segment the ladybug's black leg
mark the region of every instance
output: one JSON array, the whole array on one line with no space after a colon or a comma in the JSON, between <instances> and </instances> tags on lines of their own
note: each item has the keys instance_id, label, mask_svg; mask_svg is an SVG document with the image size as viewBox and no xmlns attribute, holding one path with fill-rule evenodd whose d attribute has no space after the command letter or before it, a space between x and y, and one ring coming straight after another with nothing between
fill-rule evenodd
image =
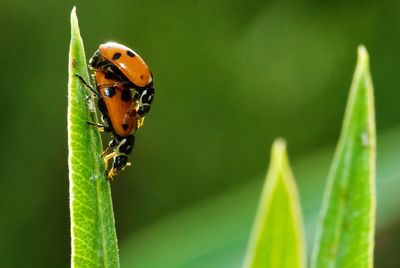
<instances>
[{"instance_id":1,"label":"ladybug's black leg","mask_svg":"<svg viewBox=\"0 0 400 268\"><path fill-rule=\"evenodd\" d=\"M89 122L88 120L87 125L96 127L100 132L109 132L105 130L107 129L104 125L92 122Z\"/></svg>"},{"instance_id":2,"label":"ladybug's black leg","mask_svg":"<svg viewBox=\"0 0 400 268\"><path fill-rule=\"evenodd\" d=\"M119 82L115 82L111 84L103 84L98 87L100 88L116 88L116 87L125 85L129 82L123 81L117 81Z\"/></svg>"},{"instance_id":3,"label":"ladybug's black leg","mask_svg":"<svg viewBox=\"0 0 400 268\"><path fill-rule=\"evenodd\" d=\"M84 78L77 74L74 75L80 79L80 80L85 86L86 87L93 93L98 97L101 97L99 93L93 88L93 86L86 82Z\"/></svg>"}]
</instances>

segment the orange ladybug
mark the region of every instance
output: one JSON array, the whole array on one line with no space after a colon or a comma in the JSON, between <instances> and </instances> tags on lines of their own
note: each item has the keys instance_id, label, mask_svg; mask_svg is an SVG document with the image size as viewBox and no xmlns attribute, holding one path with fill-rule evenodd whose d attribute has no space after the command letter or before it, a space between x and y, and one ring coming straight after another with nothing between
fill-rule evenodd
<instances>
[{"instance_id":1,"label":"orange ladybug","mask_svg":"<svg viewBox=\"0 0 400 268\"><path fill-rule=\"evenodd\" d=\"M89 122L87 123L98 127L100 131L111 132L113 137L108 146L101 155L104 159L107 167L110 159L113 158L113 163L110 170L107 169L107 178L111 179L127 166L129 166L128 155L132 152L135 141L135 131L142 126L145 115L149 112L154 98L153 76L143 59L132 50L122 45L110 42L101 45L89 62L89 66L94 72L94 78L97 86L94 88L81 77L77 75L80 79L98 98L98 107L102 115L103 125Z\"/></svg>"},{"instance_id":2,"label":"orange ladybug","mask_svg":"<svg viewBox=\"0 0 400 268\"><path fill-rule=\"evenodd\" d=\"M150 110L154 98L155 92L153 85L153 75L149 68L142 58L135 52L126 46L113 42L108 42L101 45L90 60L89 64L94 71L104 71L109 77L126 84L132 91L136 93L136 99L138 102L138 114L144 117Z\"/></svg>"},{"instance_id":3,"label":"orange ladybug","mask_svg":"<svg viewBox=\"0 0 400 268\"><path fill-rule=\"evenodd\" d=\"M101 97L99 100L99 108L103 115L104 116L106 114L105 120L107 120L107 124L112 127L113 133L121 137L125 137L133 134L140 125L141 118L137 113L137 108L135 105L131 90L123 84L116 80L108 79L106 73L98 71L95 74L96 85Z\"/></svg>"},{"instance_id":4,"label":"orange ladybug","mask_svg":"<svg viewBox=\"0 0 400 268\"><path fill-rule=\"evenodd\" d=\"M110 42L103 44L101 44L98 50L100 56L104 58L113 64L133 83L139 87L144 87L152 82L152 77L151 72L149 68L144 61L139 55L129 48L123 45L117 43Z\"/></svg>"}]
</instances>

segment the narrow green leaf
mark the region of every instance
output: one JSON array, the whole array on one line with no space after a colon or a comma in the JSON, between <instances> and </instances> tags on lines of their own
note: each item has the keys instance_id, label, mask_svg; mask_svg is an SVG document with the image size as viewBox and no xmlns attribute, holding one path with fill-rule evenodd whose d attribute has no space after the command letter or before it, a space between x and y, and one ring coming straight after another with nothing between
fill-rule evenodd
<instances>
[{"instance_id":1,"label":"narrow green leaf","mask_svg":"<svg viewBox=\"0 0 400 268\"><path fill-rule=\"evenodd\" d=\"M129 235L121 246L121 267L153 267L174 268L179 267L202 268L236 268L241 266L242 256L248 242L248 231L251 227L252 223L249 219L254 216L251 207L257 206L261 179L256 177L212 197L207 197L199 202L159 219L143 228ZM399 221L400 199L398 192L400 185L400 167L396 161L400 147L400 127L380 131L377 164L377 206L376 225L377 231L384 237L388 228L392 227ZM291 162L296 173L296 177L300 179L299 190L308 246L315 237L315 228L320 208L324 185L322 178L326 175L326 170L332 160L332 145L321 148L317 148ZM384 249L379 250L380 258L384 258Z\"/></svg>"},{"instance_id":2,"label":"narrow green leaf","mask_svg":"<svg viewBox=\"0 0 400 268\"><path fill-rule=\"evenodd\" d=\"M358 49L358 61L351 88L340 138L335 154L329 175L321 213L321 221L318 228L312 259L312 267L318 268L335 267L348 268L359 267L372 267L373 253L373 238L374 234L376 198L375 191L375 172L376 142L374 114L373 89L369 69L368 51L361 45Z\"/></svg>"},{"instance_id":3,"label":"narrow green leaf","mask_svg":"<svg viewBox=\"0 0 400 268\"><path fill-rule=\"evenodd\" d=\"M244 267L292 268L301 267L305 267L306 259L306 254L300 205L297 188L289 164L286 152L286 147L284 141L278 140L273 145L271 157L271 162L254 225L248 249Z\"/></svg>"},{"instance_id":4,"label":"narrow green leaf","mask_svg":"<svg viewBox=\"0 0 400 268\"><path fill-rule=\"evenodd\" d=\"M74 7L71 13L71 39L69 57L68 110L68 132L70 200L71 234L71 245L72 249L71 260L71 267L119 267L119 262L115 227L110 188L105 176L105 167L101 157L102 145L99 133L96 129L87 126L87 121L97 122L95 110L89 107L87 98L93 102L91 95L75 74L82 76L85 80L89 81L83 44L80 34L75 9Z\"/></svg>"}]
</instances>

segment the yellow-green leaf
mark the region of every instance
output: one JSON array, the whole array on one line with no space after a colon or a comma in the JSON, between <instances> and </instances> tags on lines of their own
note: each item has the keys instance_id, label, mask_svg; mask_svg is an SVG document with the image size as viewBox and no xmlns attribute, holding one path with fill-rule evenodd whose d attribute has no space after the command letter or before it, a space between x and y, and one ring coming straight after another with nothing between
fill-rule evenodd
<instances>
[{"instance_id":1,"label":"yellow-green leaf","mask_svg":"<svg viewBox=\"0 0 400 268\"><path fill-rule=\"evenodd\" d=\"M88 105L88 101L93 101L90 93L74 74L78 74L89 81L83 44L80 34L75 8L71 11L71 39L69 55L68 109L68 135L69 165L71 236L71 267L119 267L119 262L117 244L113 211L109 184L105 177L105 167L101 157L102 145L98 130L87 125L87 121L97 122L95 110Z\"/></svg>"},{"instance_id":2,"label":"yellow-green leaf","mask_svg":"<svg viewBox=\"0 0 400 268\"><path fill-rule=\"evenodd\" d=\"M305 267L306 260L305 255L305 246L301 213L298 193L294 178L292 174L286 152L286 147L284 141L278 140L273 144L270 166L260 202L251 237L248 248L244 267L253 268L294 268Z\"/></svg>"},{"instance_id":3,"label":"yellow-green leaf","mask_svg":"<svg viewBox=\"0 0 400 268\"><path fill-rule=\"evenodd\" d=\"M312 267L317 268L335 267L346 268L365 268L372 267L373 255L376 198L375 193L375 171L376 143L374 109L373 90L369 69L369 61L366 49L361 45L358 50L358 61L351 88L340 138L331 167L325 192L321 215L321 219L318 229L312 259Z\"/></svg>"}]
</instances>

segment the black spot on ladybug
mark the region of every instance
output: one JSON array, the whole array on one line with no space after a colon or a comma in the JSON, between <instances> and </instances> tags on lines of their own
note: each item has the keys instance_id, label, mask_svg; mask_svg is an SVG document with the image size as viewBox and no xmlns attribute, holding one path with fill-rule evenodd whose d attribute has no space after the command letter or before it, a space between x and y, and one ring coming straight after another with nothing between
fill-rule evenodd
<instances>
[{"instance_id":1,"label":"black spot on ladybug","mask_svg":"<svg viewBox=\"0 0 400 268\"><path fill-rule=\"evenodd\" d=\"M142 81L144 78L144 76L142 75L140 77Z\"/></svg>"},{"instance_id":2,"label":"black spot on ladybug","mask_svg":"<svg viewBox=\"0 0 400 268\"><path fill-rule=\"evenodd\" d=\"M132 97L131 93L129 89L124 89L126 90L122 91L121 98L122 101L128 102L132 101Z\"/></svg>"},{"instance_id":3,"label":"black spot on ladybug","mask_svg":"<svg viewBox=\"0 0 400 268\"><path fill-rule=\"evenodd\" d=\"M113 60L117 60L121 57L121 53L118 52L114 54L112 58Z\"/></svg>"},{"instance_id":4,"label":"black spot on ladybug","mask_svg":"<svg viewBox=\"0 0 400 268\"><path fill-rule=\"evenodd\" d=\"M128 125L129 124L125 123L121 125L124 130L127 130L128 129Z\"/></svg>"},{"instance_id":5,"label":"black spot on ladybug","mask_svg":"<svg viewBox=\"0 0 400 268\"><path fill-rule=\"evenodd\" d=\"M114 96L116 92L114 87L107 87L109 88L105 88L104 92L106 96L110 98Z\"/></svg>"},{"instance_id":6,"label":"black spot on ladybug","mask_svg":"<svg viewBox=\"0 0 400 268\"><path fill-rule=\"evenodd\" d=\"M126 52L129 57L135 57L135 55L132 51L128 50L126 51L128 52Z\"/></svg>"}]
</instances>

